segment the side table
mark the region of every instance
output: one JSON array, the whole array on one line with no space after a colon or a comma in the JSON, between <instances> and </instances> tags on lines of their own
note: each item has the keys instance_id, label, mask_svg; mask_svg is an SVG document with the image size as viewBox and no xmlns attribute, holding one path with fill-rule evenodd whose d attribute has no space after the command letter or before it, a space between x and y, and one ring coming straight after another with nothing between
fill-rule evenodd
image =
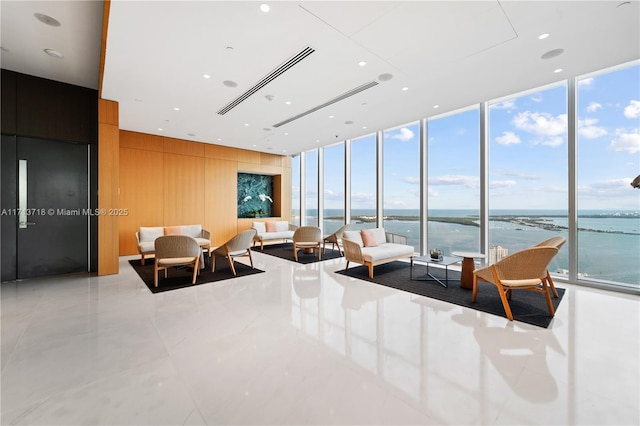
<instances>
[{"instance_id":1,"label":"side table","mask_svg":"<svg viewBox=\"0 0 640 426\"><path fill-rule=\"evenodd\" d=\"M473 272L475 268L475 263L474 259L477 258L483 259L486 256L484 254L476 252L459 252L457 251L452 253L453 256L463 257L460 284L461 287L467 289L473 289Z\"/></svg>"},{"instance_id":2,"label":"side table","mask_svg":"<svg viewBox=\"0 0 640 426\"><path fill-rule=\"evenodd\" d=\"M453 257L445 256L440 260L436 260L431 258L429 254L425 256L412 256L410 266L410 280L417 281L436 281L441 285L446 288L448 287L448 266L452 264L460 262L460 259ZM445 282L443 282L430 273L429 272L429 264L437 264L445 266ZM427 267L427 273L426 275L431 278L413 278L414 262L418 262L425 263Z\"/></svg>"}]
</instances>

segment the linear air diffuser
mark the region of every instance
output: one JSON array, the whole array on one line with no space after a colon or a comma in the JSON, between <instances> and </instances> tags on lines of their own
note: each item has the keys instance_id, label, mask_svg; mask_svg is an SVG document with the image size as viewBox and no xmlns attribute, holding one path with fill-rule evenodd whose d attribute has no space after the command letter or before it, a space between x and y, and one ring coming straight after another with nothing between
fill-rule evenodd
<instances>
[{"instance_id":1,"label":"linear air diffuser","mask_svg":"<svg viewBox=\"0 0 640 426\"><path fill-rule=\"evenodd\" d=\"M306 47L298 53L278 67L245 92L230 102L216 113L223 115L227 113L252 95L266 85L300 62L316 50L310 47Z\"/></svg>"}]
</instances>

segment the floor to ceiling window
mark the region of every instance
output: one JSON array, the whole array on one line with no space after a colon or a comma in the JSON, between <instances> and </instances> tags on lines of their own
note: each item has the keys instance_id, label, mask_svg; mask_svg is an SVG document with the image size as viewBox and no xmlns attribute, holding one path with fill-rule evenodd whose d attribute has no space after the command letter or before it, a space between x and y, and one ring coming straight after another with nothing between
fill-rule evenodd
<instances>
[{"instance_id":1,"label":"floor to ceiling window","mask_svg":"<svg viewBox=\"0 0 640 426\"><path fill-rule=\"evenodd\" d=\"M506 255L525 248L557 235L568 236L567 228L556 221L567 220L568 214L567 85L562 84L490 105L489 113L489 247L488 260L493 263ZM549 270L555 273L566 274L568 263L566 243L553 260Z\"/></svg>"},{"instance_id":2,"label":"floor to ceiling window","mask_svg":"<svg viewBox=\"0 0 640 426\"><path fill-rule=\"evenodd\" d=\"M408 244L413 246L418 252L420 245L420 126L417 122L384 131L383 137L383 225L386 231L400 234L408 237Z\"/></svg>"},{"instance_id":3,"label":"floor to ceiling window","mask_svg":"<svg viewBox=\"0 0 640 426\"><path fill-rule=\"evenodd\" d=\"M376 180L377 173L376 152L376 135L370 135L360 138L351 141L351 222L354 229L375 228L377 217L376 208L377 191Z\"/></svg>"},{"instance_id":4,"label":"floor to ceiling window","mask_svg":"<svg viewBox=\"0 0 640 426\"><path fill-rule=\"evenodd\" d=\"M577 231L578 278L589 280L613 281L630 285L640 288L640 189L633 188L630 183L640 172L640 65L636 65L584 78L578 79L577 183L578 192L577 203L578 212Z\"/></svg>"},{"instance_id":5,"label":"floor to ceiling window","mask_svg":"<svg viewBox=\"0 0 640 426\"><path fill-rule=\"evenodd\" d=\"M480 205L480 187L479 183L480 163L479 123L480 117L478 107L473 109L429 120L427 125L428 131L428 233L428 249L439 249L449 256L453 250L476 252L480 251L480 229L479 225Z\"/></svg>"},{"instance_id":6,"label":"floor to ceiling window","mask_svg":"<svg viewBox=\"0 0 640 426\"><path fill-rule=\"evenodd\" d=\"M304 225L309 226L319 226L318 217L318 150L307 151L305 157L305 210Z\"/></svg>"},{"instance_id":7,"label":"floor to ceiling window","mask_svg":"<svg viewBox=\"0 0 640 426\"><path fill-rule=\"evenodd\" d=\"M338 144L333 145L323 148L324 162L323 180L324 186L324 202L323 229L325 236L334 232L345 223L345 198L344 194L345 182L345 144L343 142Z\"/></svg>"},{"instance_id":8,"label":"floor to ceiling window","mask_svg":"<svg viewBox=\"0 0 640 426\"><path fill-rule=\"evenodd\" d=\"M291 161L292 175L292 188L291 195L292 193L291 212L291 223L297 226L300 226L300 203L301 199L300 194L300 155L293 156Z\"/></svg>"}]
</instances>

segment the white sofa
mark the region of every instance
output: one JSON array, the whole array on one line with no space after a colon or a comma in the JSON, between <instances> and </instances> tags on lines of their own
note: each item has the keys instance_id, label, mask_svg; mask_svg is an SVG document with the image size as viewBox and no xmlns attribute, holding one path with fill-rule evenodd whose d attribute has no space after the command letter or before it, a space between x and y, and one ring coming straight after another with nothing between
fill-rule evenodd
<instances>
[{"instance_id":1,"label":"white sofa","mask_svg":"<svg viewBox=\"0 0 640 426\"><path fill-rule=\"evenodd\" d=\"M211 240L209 231L202 229L202 225L179 225L181 226L151 227L140 227L138 232L136 232L136 238L138 250L141 256L141 264L144 266L145 256L151 255L155 253L155 239L164 235L187 235L195 238L202 249L211 255Z\"/></svg>"},{"instance_id":2,"label":"white sofa","mask_svg":"<svg viewBox=\"0 0 640 426\"><path fill-rule=\"evenodd\" d=\"M343 233L342 240L345 256L347 263L345 270L347 270L351 261L368 267L369 278L373 278L373 270L374 266L386 263L403 258L409 258L414 255L414 247L407 244L408 237L384 231L384 227L366 230L350 230ZM364 238L362 232L368 233Z\"/></svg>"},{"instance_id":3,"label":"white sofa","mask_svg":"<svg viewBox=\"0 0 640 426\"><path fill-rule=\"evenodd\" d=\"M256 221L252 223L251 228L256 230L256 235L254 238L254 247L257 242L260 242L261 251L264 246L264 241L275 240L283 240L283 242L288 239L292 239L294 232L298 226L290 224L286 221Z\"/></svg>"}]
</instances>

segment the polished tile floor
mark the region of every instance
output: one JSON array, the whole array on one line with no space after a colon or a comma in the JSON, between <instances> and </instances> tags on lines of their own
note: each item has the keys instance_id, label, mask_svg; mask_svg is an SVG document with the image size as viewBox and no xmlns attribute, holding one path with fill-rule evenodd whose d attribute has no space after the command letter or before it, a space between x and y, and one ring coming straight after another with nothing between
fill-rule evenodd
<instances>
[{"instance_id":1,"label":"polished tile floor","mask_svg":"<svg viewBox=\"0 0 640 426\"><path fill-rule=\"evenodd\" d=\"M152 295L123 257L117 276L92 277L81 274L1 284L1 424L92 425L310 424L389 425L419 424L452 425L570 425L575 424L640 425L640 308L639 297L562 284L568 290L549 329L543 329L335 274L345 263L341 259L303 266L259 253L254 256L256 266L266 273Z\"/></svg>"}]
</instances>

